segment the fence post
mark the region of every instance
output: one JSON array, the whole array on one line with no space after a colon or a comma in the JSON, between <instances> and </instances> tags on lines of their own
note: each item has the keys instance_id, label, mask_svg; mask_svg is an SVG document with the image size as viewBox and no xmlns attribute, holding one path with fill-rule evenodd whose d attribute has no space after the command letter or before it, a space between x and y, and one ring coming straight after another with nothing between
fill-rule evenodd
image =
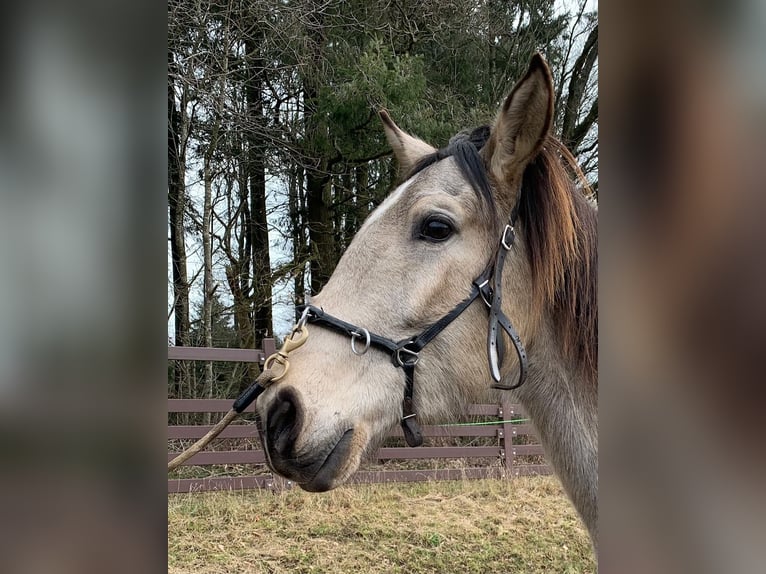
<instances>
[{"instance_id":1,"label":"fence post","mask_svg":"<svg viewBox=\"0 0 766 574\"><path fill-rule=\"evenodd\" d=\"M262 348L263 354L260 360L260 365L262 368L266 360L272 354L276 353L276 349L275 340L272 338L264 338L262 341Z\"/></svg>"},{"instance_id":2,"label":"fence post","mask_svg":"<svg viewBox=\"0 0 766 574\"><path fill-rule=\"evenodd\" d=\"M514 411L510 403L504 399L501 403L499 412L500 416L500 420L504 421L502 431L502 435L504 451L506 477L515 476L514 468L516 451L513 445L513 438L516 433L511 422L507 422L513 419Z\"/></svg>"}]
</instances>

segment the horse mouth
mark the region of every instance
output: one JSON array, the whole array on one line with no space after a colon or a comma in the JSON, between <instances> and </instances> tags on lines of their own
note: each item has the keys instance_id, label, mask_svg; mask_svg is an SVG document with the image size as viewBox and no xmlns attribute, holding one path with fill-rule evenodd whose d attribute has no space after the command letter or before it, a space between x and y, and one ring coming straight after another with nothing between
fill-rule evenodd
<instances>
[{"instance_id":1,"label":"horse mouth","mask_svg":"<svg viewBox=\"0 0 766 574\"><path fill-rule=\"evenodd\" d=\"M354 432L353 429L348 429L343 435L329 453L314 477L307 481L298 483L301 488L310 492L325 492L339 485L341 481L337 480L339 476L343 475L346 468L353 442L352 441Z\"/></svg>"}]
</instances>

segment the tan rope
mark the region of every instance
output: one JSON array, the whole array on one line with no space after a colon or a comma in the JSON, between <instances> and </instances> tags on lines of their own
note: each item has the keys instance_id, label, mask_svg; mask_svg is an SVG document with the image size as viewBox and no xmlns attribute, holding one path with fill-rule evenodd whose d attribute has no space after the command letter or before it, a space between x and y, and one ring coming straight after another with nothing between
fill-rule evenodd
<instances>
[{"instance_id":1,"label":"tan rope","mask_svg":"<svg viewBox=\"0 0 766 574\"><path fill-rule=\"evenodd\" d=\"M259 375L254 384L235 401L235 406L242 401L246 401L239 409L244 409L257 395L249 395L254 386L259 385L264 389L273 383L279 381L287 372L289 368L288 354L305 343L308 337L308 330L305 325L307 316L308 307L299 321L293 328L290 334L284 341L281 349L267 358L264 364L264 371ZM226 414L213 428L200 439L173 459L168 464L168 472L173 470L203 449L227 427L239 414L233 406ZM281 372L275 374L273 367L278 364L281 368Z\"/></svg>"},{"instance_id":2,"label":"tan rope","mask_svg":"<svg viewBox=\"0 0 766 574\"><path fill-rule=\"evenodd\" d=\"M226 414L210 431L192 445L170 461L168 464L168 472L172 471L203 449L225 429L239 414L232 408ZM262 372L255 381L265 388L273 382L276 377L272 370L268 369Z\"/></svg>"}]
</instances>

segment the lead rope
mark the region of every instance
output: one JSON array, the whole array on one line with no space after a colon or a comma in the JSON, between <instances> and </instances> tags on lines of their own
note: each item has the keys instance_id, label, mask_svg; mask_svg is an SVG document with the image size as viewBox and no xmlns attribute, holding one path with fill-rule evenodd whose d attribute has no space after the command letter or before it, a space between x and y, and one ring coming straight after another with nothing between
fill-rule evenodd
<instances>
[{"instance_id":1,"label":"lead rope","mask_svg":"<svg viewBox=\"0 0 766 574\"><path fill-rule=\"evenodd\" d=\"M256 379L234 402L231 408L222 419L201 438L173 459L168 464L168 472L172 471L203 449L215 438L240 414L272 384L283 378L289 369L288 356L290 352L304 344L308 337L308 330L305 325L305 315L295 326L289 336L285 340L280 350L268 357L264 364L264 370ZM279 365L282 369L280 373L274 373L274 365Z\"/></svg>"}]
</instances>

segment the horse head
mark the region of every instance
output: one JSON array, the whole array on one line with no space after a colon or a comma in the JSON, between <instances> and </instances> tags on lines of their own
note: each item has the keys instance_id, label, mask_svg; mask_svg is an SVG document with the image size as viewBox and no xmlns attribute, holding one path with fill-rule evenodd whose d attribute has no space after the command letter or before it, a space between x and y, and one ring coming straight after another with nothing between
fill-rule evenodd
<instances>
[{"instance_id":1,"label":"horse head","mask_svg":"<svg viewBox=\"0 0 766 574\"><path fill-rule=\"evenodd\" d=\"M304 345L290 356L291 370L260 399L258 406L269 461L273 469L308 490L324 491L342 484L357 468L365 453L375 449L404 416L416 416L419 422L444 420L485 395L491 376L486 347L487 319L486 295L471 304L418 353L411 414L402 406L407 380L385 348L369 348L369 332L394 343L407 341L444 317L476 289L475 281L491 265L504 237L500 236L513 210L518 211L523 173L544 145L553 119L553 93L551 73L538 55L502 105L493 126L458 135L441 151L400 129L385 112L380 112L383 126L405 179L368 217L341 258L326 286L311 301L312 307L359 328L354 332L308 324L310 335ZM535 308L532 269L524 234L520 232L508 255L502 286L504 315L511 318L521 338L533 344L539 322L530 311ZM497 379L510 380L518 376L519 358L508 351Z\"/></svg>"}]
</instances>

